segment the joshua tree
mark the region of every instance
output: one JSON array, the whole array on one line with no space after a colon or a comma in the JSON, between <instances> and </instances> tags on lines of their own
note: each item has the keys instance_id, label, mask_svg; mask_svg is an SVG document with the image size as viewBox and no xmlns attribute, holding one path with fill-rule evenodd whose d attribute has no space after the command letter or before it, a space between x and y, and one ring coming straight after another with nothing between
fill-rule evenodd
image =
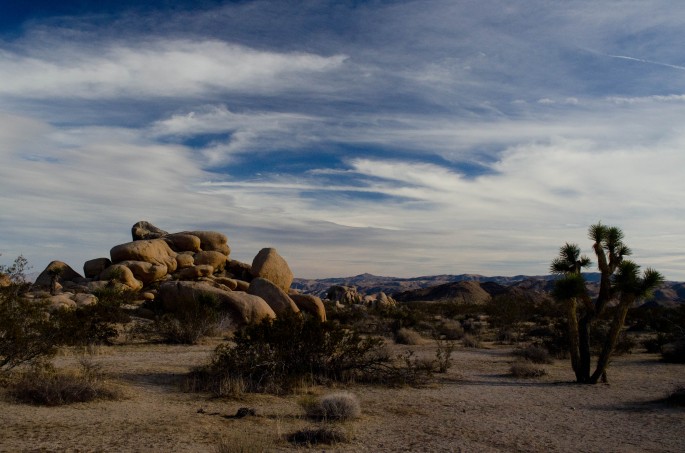
<instances>
[{"instance_id":1,"label":"joshua tree","mask_svg":"<svg viewBox=\"0 0 685 453\"><path fill-rule=\"evenodd\" d=\"M624 257L630 255L631 251L623 242L624 235L620 228L607 226L597 223L588 229L589 238L593 241L593 248L601 276L599 293L594 300L589 296L581 270L592 263L587 256L581 255L579 245L566 243L560 250L558 257L551 262L550 272L564 276L555 283L554 298L566 304L570 342L570 353L572 366L578 383L596 383L601 379L606 382L606 369L624 323L628 309L639 300L648 296L651 291L663 281L662 274L650 268L641 273L638 265ZM591 372L590 336L592 324L605 310L609 302L616 302L616 309L611 324L609 334L602 347L595 370Z\"/></svg>"}]
</instances>

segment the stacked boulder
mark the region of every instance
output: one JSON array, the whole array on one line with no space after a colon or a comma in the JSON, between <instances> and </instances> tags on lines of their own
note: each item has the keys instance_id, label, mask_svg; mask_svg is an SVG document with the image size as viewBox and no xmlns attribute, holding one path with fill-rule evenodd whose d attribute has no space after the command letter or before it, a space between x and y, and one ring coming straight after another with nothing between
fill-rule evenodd
<instances>
[{"instance_id":1,"label":"stacked boulder","mask_svg":"<svg viewBox=\"0 0 685 453\"><path fill-rule=\"evenodd\" d=\"M50 290L50 300L55 308L66 308L78 306L78 293L89 293L106 287L139 292L144 300L158 299L168 311L178 310L201 297L212 297L229 313L236 324L256 323L266 318L272 318L302 311L310 313L322 321L327 319L322 301L317 297L298 294L290 288L293 280L293 274L287 263L274 248L264 248L255 257L251 265L231 259L227 237L222 233L211 231L187 231L170 234L143 220L132 226L132 241L112 247L110 257L91 259L84 264L84 276L80 275L64 263L56 261L51 263L36 280L35 286Z\"/></svg>"}]
</instances>

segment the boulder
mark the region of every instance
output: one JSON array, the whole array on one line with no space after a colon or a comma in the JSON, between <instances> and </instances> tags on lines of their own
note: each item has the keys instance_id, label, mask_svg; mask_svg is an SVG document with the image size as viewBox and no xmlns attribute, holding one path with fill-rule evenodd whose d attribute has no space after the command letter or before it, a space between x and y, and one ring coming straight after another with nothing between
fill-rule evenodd
<instances>
[{"instance_id":1,"label":"boulder","mask_svg":"<svg viewBox=\"0 0 685 453\"><path fill-rule=\"evenodd\" d=\"M131 291L132 288L118 281L112 280L108 281L100 280L98 281L92 281L87 283L87 287L90 292L101 291L99 290L109 289L120 292L125 291Z\"/></svg>"},{"instance_id":2,"label":"boulder","mask_svg":"<svg viewBox=\"0 0 685 453\"><path fill-rule=\"evenodd\" d=\"M252 268L250 264L241 262L236 260L228 259L226 266L226 271L232 275L235 278L249 283L253 277L251 271Z\"/></svg>"},{"instance_id":3,"label":"boulder","mask_svg":"<svg viewBox=\"0 0 685 453\"><path fill-rule=\"evenodd\" d=\"M327 321L325 308L323 303L320 298L312 295L300 294L290 294L290 297L301 311L313 315L323 322Z\"/></svg>"},{"instance_id":4,"label":"boulder","mask_svg":"<svg viewBox=\"0 0 685 453\"><path fill-rule=\"evenodd\" d=\"M189 231L182 234L188 234L199 237L201 244L201 249L204 251L215 251L220 252L226 256L230 256L230 248L227 244L227 237L222 233L211 231Z\"/></svg>"},{"instance_id":5,"label":"boulder","mask_svg":"<svg viewBox=\"0 0 685 453\"><path fill-rule=\"evenodd\" d=\"M185 252L179 253L176 257L177 265L177 269L182 269L194 266L194 258L192 252Z\"/></svg>"},{"instance_id":6,"label":"boulder","mask_svg":"<svg viewBox=\"0 0 685 453\"><path fill-rule=\"evenodd\" d=\"M169 245L171 249L177 252L182 252L186 251L195 253L201 251L201 242L200 238L194 235L185 233L174 233L164 237L164 239Z\"/></svg>"},{"instance_id":7,"label":"boulder","mask_svg":"<svg viewBox=\"0 0 685 453\"><path fill-rule=\"evenodd\" d=\"M135 291L142 289L143 283L135 278L133 272L127 266L120 264L113 264L113 265L104 270L100 276L101 281L108 281L112 280L120 283Z\"/></svg>"},{"instance_id":8,"label":"boulder","mask_svg":"<svg viewBox=\"0 0 685 453\"><path fill-rule=\"evenodd\" d=\"M376 297L374 305L379 308L388 308L393 307L396 305L396 301L390 297L388 297L385 293L381 291Z\"/></svg>"},{"instance_id":9,"label":"boulder","mask_svg":"<svg viewBox=\"0 0 685 453\"><path fill-rule=\"evenodd\" d=\"M168 234L167 232L158 228L149 222L145 221L140 221L135 224L131 227L132 237L133 241L148 239L157 239L162 237Z\"/></svg>"},{"instance_id":10,"label":"boulder","mask_svg":"<svg viewBox=\"0 0 685 453\"><path fill-rule=\"evenodd\" d=\"M102 258L97 258L86 261L83 266L84 270L84 274L86 278L96 278L101 272L112 264L111 259L104 257Z\"/></svg>"},{"instance_id":11,"label":"boulder","mask_svg":"<svg viewBox=\"0 0 685 453\"><path fill-rule=\"evenodd\" d=\"M209 265L199 265L186 268L182 269L177 275L179 280L195 280L199 278L211 276L214 272L214 268Z\"/></svg>"},{"instance_id":12,"label":"boulder","mask_svg":"<svg viewBox=\"0 0 685 453\"><path fill-rule=\"evenodd\" d=\"M277 252L275 248L263 248L254 258L251 268L251 272L252 276L266 279L270 281L287 293L293 280L293 274L287 263Z\"/></svg>"},{"instance_id":13,"label":"boulder","mask_svg":"<svg viewBox=\"0 0 685 453\"><path fill-rule=\"evenodd\" d=\"M115 246L110 251L111 259L113 263L118 263L122 261L144 261L152 264L163 265L167 267L167 273L175 272L177 264L176 259L176 254L163 239L152 239L150 240L139 240Z\"/></svg>"},{"instance_id":14,"label":"boulder","mask_svg":"<svg viewBox=\"0 0 685 453\"><path fill-rule=\"evenodd\" d=\"M237 280L225 277L218 277L214 279L216 283L223 285L227 287L232 290L233 290L237 289L238 285L238 281Z\"/></svg>"},{"instance_id":15,"label":"boulder","mask_svg":"<svg viewBox=\"0 0 685 453\"><path fill-rule=\"evenodd\" d=\"M214 271L221 271L225 268L227 260L227 256L220 252L214 251L203 251L195 254L194 257L194 261L195 265L211 265L214 269Z\"/></svg>"},{"instance_id":16,"label":"boulder","mask_svg":"<svg viewBox=\"0 0 685 453\"><path fill-rule=\"evenodd\" d=\"M249 282L242 280L236 280L236 283L237 285L235 289L236 291L240 291L247 292L249 288L250 284Z\"/></svg>"},{"instance_id":17,"label":"boulder","mask_svg":"<svg viewBox=\"0 0 685 453\"><path fill-rule=\"evenodd\" d=\"M293 313L299 313L300 310L291 298L283 290L267 279L261 278L256 278L252 280L248 289L248 294L255 295L263 299L273 310L277 316L285 315Z\"/></svg>"},{"instance_id":18,"label":"boulder","mask_svg":"<svg viewBox=\"0 0 685 453\"><path fill-rule=\"evenodd\" d=\"M220 308L226 310L230 315L232 320L239 325L259 323L264 318L272 319L276 317L275 313L264 300L259 297L241 292L224 291L205 282L176 281L178 282L166 282L160 285L158 297L165 309L173 312L182 310L189 302L203 296L216 298Z\"/></svg>"},{"instance_id":19,"label":"boulder","mask_svg":"<svg viewBox=\"0 0 685 453\"><path fill-rule=\"evenodd\" d=\"M167 274L167 270L166 266L142 261L129 261L131 260L119 262L118 264L128 267L132 272L136 279L140 280L146 285L154 281L160 280Z\"/></svg>"},{"instance_id":20,"label":"boulder","mask_svg":"<svg viewBox=\"0 0 685 453\"><path fill-rule=\"evenodd\" d=\"M51 287L53 280L53 275L57 274L57 281L60 283L77 279L83 279L83 277L75 271L66 263L59 261L52 261L38 277L35 282L34 286L49 288Z\"/></svg>"}]
</instances>

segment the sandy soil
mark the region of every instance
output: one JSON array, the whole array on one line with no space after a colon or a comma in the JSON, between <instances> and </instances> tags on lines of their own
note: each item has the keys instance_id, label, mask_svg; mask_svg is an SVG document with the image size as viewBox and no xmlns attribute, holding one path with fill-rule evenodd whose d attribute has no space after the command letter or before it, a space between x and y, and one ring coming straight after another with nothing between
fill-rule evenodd
<instances>
[{"instance_id":1,"label":"sandy soil","mask_svg":"<svg viewBox=\"0 0 685 453\"><path fill-rule=\"evenodd\" d=\"M609 369L610 384L583 386L573 384L569 364L564 360L545 366L549 375L534 379L516 379L509 375L511 347L487 344L488 349L458 349L453 353L454 365L446 375L437 375L426 387L393 389L374 386L347 387L360 398L363 414L359 420L339 425L353 439L348 443L311 449L316 451L373 452L684 452L685 410L657 402L676 387L685 385L685 366L659 363L656 355L638 353L617 358ZM235 446L262 445L270 451L307 450L287 443L283 437L296 430L316 424L305 419L298 402L302 395L287 396L251 395L240 401L220 400L179 391L177 381L191 366L205 361L214 344L195 346L131 345L100 348L92 358L121 386L126 396L123 400L77 404L65 407L34 407L0 400L0 452L30 451L203 452L216 451L220 438ZM259 416L237 419L231 417L239 407L256 407ZM78 356L69 352L55 360L58 367L74 366ZM433 345L411 346L420 355L433 356ZM322 395L331 389L311 388L308 392Z\"/></svg>"}]
</instances>

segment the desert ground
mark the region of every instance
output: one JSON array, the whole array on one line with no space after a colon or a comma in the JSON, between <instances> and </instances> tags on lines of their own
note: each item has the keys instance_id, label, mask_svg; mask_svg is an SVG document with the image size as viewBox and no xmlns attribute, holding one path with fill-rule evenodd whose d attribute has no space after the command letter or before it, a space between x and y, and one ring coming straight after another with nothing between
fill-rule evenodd
<instances>
[{"instance_id":1,"label":"desert ground","mask_svg":"<svg viewBox=\"0 0 685 453\"><path fill-rule=\"evenodd\" d=\"M284 396L253 394L237 400L217 399L205 394L181 392L179 382L193 365L204 363L220 338L195 346L135 344L97 347L88 356L124 394L122 400L100 401L57 407L42 407L14 403L5 397L0 400L0 452L38 451L197 452L216 452L222 442L225 451L284 451L401 452L684 452L685 409L660 402L668 393L685 384L685 366L661 363L657 355L638 352L615 358L609 369L609 384L575 385L568 361L561 360L546 366L547 376L524 380L509 375L513 347L488 343L481 349L457 348L453 353L453 367L445 374L437 374L422 387L391 388L377 385L350 385L343 387L357 396L362 406L362 418L346 422L331 423L348 435L348 442L310 447L293 446L284 439L290 432L323 423L307 420L299 403L306 394L321 395L341 388L309 387L296 394ZM75 367L83 352L69 349L58 356L54 365L63 368ZM435 345L428 342L415 346L391 346L399 351L412 348L419 356L433 357ZM240 418L232 417L240 407L256 408L257 415Z\"/></svg>"}]
</instances>

